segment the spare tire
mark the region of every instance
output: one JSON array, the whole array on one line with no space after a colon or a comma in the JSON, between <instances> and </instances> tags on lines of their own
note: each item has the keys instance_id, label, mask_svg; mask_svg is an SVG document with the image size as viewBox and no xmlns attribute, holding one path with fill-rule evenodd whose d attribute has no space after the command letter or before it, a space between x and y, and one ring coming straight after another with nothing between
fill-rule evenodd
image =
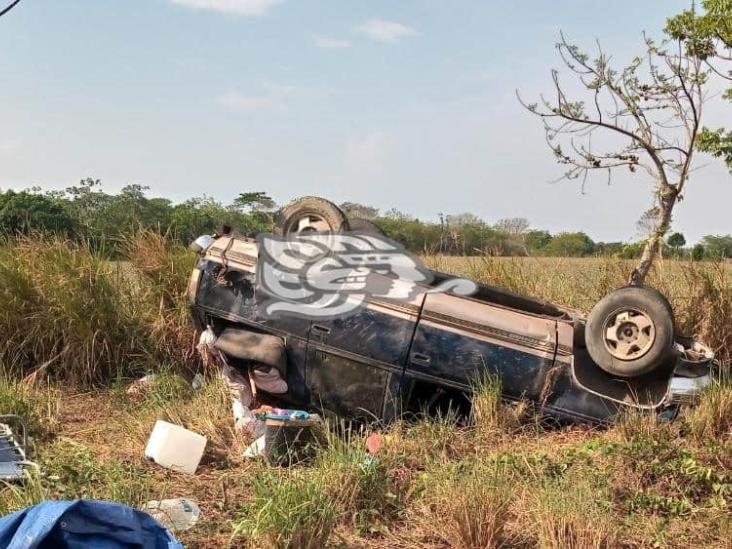
<instances>
[{"instance_id":1,"label":"spare tire","mask_svg":"<svg viewBox=\"0 0 732 549\"><path fill-rule=\"evenodd\" d=\"M349 230L349 223L344 213L333 203L322 198L310 196L306 196L295 200L280 210L276 215L273 232L280 237L290 233L308 232L312 231L323 232L339 232Z\"/></svg>"},{"instance_id":2,"label":"spare tire","mask_svg":"<svg viewBox=\"0 0 732 549\"><path fill-rule=\"evenodd\" d=\"M622 377L635 377L649 373L666 364L674 356L674 319L672 309L667 299L658 291L648 288L631 286L620 289L609 294L595 305L588 316L585 332L585 339L588 352L597 365L608 373Z\"/></svg>"},{"instance_id":3,"label":"spare tire","mask_svg":"<svg viewBox=\"0 0 732 549\"><path fill-rule=\"evenodd\" d=\"M355 218L353 219L349 219L350 231L357 231L363 233L376 235L381 236L386 236L382 229L377 226L376 224L369 220L360 218Z\"/></svg>"}]
</instances>

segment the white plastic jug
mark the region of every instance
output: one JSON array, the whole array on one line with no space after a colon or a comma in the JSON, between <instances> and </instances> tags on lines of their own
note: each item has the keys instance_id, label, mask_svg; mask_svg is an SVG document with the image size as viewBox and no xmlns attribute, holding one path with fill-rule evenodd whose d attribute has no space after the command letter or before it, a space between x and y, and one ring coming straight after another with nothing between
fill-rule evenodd
<instances>
[{"instance_id":1,"label":"white plastic jug","mask_svg":"<svg viewBox=\"0 0 732 549\"><path fill-rule=\"evenodd\" d=\"M177 471L190 474L194 474L201 460L207 441L206 437L188 430L180 426L159 420L156 422L145 449L145 457L164 467Z\"/></svg>"}]
</instances>

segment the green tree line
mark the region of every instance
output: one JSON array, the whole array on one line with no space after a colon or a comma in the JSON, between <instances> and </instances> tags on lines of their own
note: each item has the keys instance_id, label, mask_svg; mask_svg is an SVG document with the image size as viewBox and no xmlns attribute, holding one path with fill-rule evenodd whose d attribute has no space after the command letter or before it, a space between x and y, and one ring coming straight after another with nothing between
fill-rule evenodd
<instances>
[{"instance_id":1,"label":"green tree line","mask_svg":"<svg viewBox=\"0 0 732 549\"><path fill-rule=\"evenodd\" d=\"M224 204L209 197L194 198L175 204L170 199L148 196L146 187L130 184L116 194L105 192L99 180L88 178L62 191L42 191L37 188L24 191L0 190L0 233L7 235L19 233L49 232L64 234L73 239L84 239L113 256L120 239L142 229L153 229L186 244L202 234L213 234L226 224L241 233L250 234L270 230L277 205L265 192L248 192L240 194L231 204ZM592 256L639 257L645 242L596 242L583 232L560 232L555 234L531 227L526 218L511 218L489 223L473 214L440 215L438 221L424 221L394 209L382 213L375 207L348 202L339 205L350 218L368 219L392 238L413 252L464 255L588 257ZM666 254L696 259L732 257L732 235L709 235L691 249L685 247L686 241L681 233L673 233L666 240Z\"/></svg>"}]
</instances>

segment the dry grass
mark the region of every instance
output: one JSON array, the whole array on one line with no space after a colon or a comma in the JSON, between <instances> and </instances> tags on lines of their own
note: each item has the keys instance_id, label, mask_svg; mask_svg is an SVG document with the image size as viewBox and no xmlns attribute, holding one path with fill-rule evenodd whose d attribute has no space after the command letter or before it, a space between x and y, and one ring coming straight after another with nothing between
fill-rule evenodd
<instances>
[{"instance_id":1,"label":"dry grass","mask_svg":"<svg viewBox=\"0 0 732 549\"><path fill-rule=\"evenodd\" d=\"M192 254L147 232L128 242L133 272L107 260L87 244L68 241L57 237L20 237L0 243L0 329L4 335L0 350L0 359L16 375L32 375L36 378L48 376L76 383L98 383L118 376L135 375L156 363L173 363L180 367L191 364L193 344L191 322L183 301L184 283L180 282L192 263ZM146 254L156 261L141 261Z\"/></svg>"},{"instance_id":2,"label":"dry grass","mask_svg":"<svg viewBox=\"0 0 732 549\"><path fill-rule=\"evenodd\" d=\"M604 549L615 547L617 526L609 510L610 504L607 490L597 486L594 480L585 475L576 473L565 477L543 479L533 496L532 514L535 524L538 546L544 549Z\"/></svg>"},{"instance_id":3,"label":"dry grass","mask_svg":"<svg viewBox=\"0 0 732 549\"><path fill-rule=\"evenodd\" d=\"M494 464L476 462L447 467L423 479L426 485L423 494L414 505L410 520L424 542L466 549L491 549L507 545L509 541L506 531L512 499L516 491L515 482Z\"/></svg>"},{"instance_id":4,"label":"dry grass","mask_svg":"<svg viewBox=\"0 0 732 549\"><path fill-rule=\"evenodd\" d=\"M724 373L705 389L702 402L687 413L687 420L691 433L699 440L711 439L728 440L732 439L732 376L728 373Z\"/></svg>"},{"instance_id":5,"label":"dry grass","mask_svg":"<svg viewBox=\"0 0 732 549\"><path fill-rule=\"evenodd\" d=\"M274 469L241 458L247 441L233 433L227 392L214 378L199 392L189 387L189 370L199 367L192 352L192 331L183 296L192 256L158 236L147 234L126 243L127 262L115 265L96 256L86 246L58 240L21 239L0 245L0 325L7 338L0 350L7 375L0 380L0 407L29 417L35 452L43 471L20 485L0 487L0 514L49 498L99 497L138 505L147 499L186 496L199 502L204 516L194 529L178 535L188 547L406 547L722 547L729 543L732 493L732 395L728 377L709 388L701 405L686 412L672 425L659 424L654 415L628 414L614 428L600 431L583 427L538 429L523 410L501 404L496 380L479 380L470 425L462 425L453 414L395 423L385 429L382 448L374 458L365 453L364 433L332 439L311 464ZM426 258L434 266L585 311L601 296L624 283L629 265L613 260L476 258ZM705 338L725 361L732 355L732 290L729 267L721 264L665 261L654 271L650 282L671 297L681 331ZM211 441L196 476L179 475L143 461L142 451L155 419L166 419L205 434ZM134 400L125 395L130 378L144 373L157 374L150 390Z\"/></svg>"}]
</instances>

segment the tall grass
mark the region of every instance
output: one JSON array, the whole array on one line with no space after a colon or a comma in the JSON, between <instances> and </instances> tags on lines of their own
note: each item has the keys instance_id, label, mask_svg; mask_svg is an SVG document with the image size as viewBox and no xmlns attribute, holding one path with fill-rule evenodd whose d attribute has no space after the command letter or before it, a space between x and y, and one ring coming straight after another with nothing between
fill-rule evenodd
<instances>
[{"instance_id":1,"label":"tall grass","mask_svg":"<svg viewBox=\"0 0 732 549\"><path fill-rule=\"evenodd\" d=\"M196 355L189 309L186 297L187 283L192 269L196 261L196 256L177 242L154 231L145 230L123 240L122 248L130 263L135 281L138 302L142 305L138 310L138 314L149 329L149 333L157 359L174 363L178 368L189 366Z\"/></svg>"},{"instance_id":2,"label":"tall grass","mask_svg":"<svg viewBox=\"0 0 732 549\"><path fill-rule=\"evenodd\" d=\"M133 375L159 362L183 362L191 356L184 351L186 340L192 349L190 324L183 312L181 286L159 276L155 281L157 288L165 287L164 293L156 294L148 284L140 283L147 271L140 269L132 273L118 262L111 262L86 242L74 242L57 237L21 236L3 241L0 246L0 332L4 335L0 344L0 358L12 375L36 374L79 383L91 383L121 375ZM181 250L171 246L151 248L150 252L161 264L175 264L175 277L182 278L183 263ZM132 241L131 248L140 249L153 239L146 233Z\"/></svg>"},{"instance_id":3,"label":"tall grass","mask_svg":"<svg viewBox=\"0 0 732 549\"><path fill-rule=\"evenodd\" d=\"M686 414L686 420L693 436L700 440L713 439L732 441L732 374L723 371L720 376L712 381L704 390L700 403L695 407L688 410Z\"/></svg>"},{"instance_id":4,"label":"tall grass","mask_svg":"<svg viewBox=\"0 0 732 549\"><path fill-rule=\"evenodd\" d=\"M377 457L368 454L364 451L365 443L361 438L353 434L343 437L330 433L327 437L327 444L321 449L314 463L315 473L325 492L336 507L339 521L363 530L376 521L388 518L398 509L399 503L390 489L385 463Z\"/></svg>"}]
</instances>

